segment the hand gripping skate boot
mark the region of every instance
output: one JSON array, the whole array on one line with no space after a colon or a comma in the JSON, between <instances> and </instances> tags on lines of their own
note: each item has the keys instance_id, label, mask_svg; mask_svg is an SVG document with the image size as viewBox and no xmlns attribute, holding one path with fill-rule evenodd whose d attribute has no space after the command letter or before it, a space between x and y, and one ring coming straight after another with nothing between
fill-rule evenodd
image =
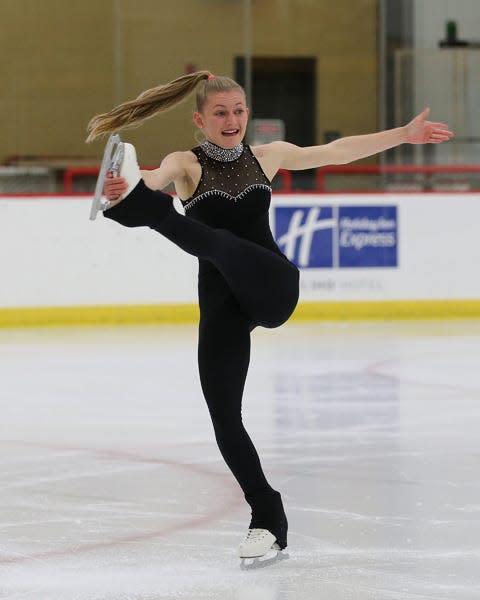
<instances>
[{"instance_id":1,"label":"hand gripping skate boot","mask_svg":"<svg viewBox=\"0 0 480 600\"><path fill-rule=\"evenodd\" d=\"M121 202L135 187L139 182L141 178L140 170L137 161L135 149L133 145L121 141L119 134L114 134L109 137L104 153L96 185L90 213L90 220L95 220L98 212L107 210ZM108 200L102 196L103 188L108 172L112 172L113 176L121 176L127 181L128 187L127 191L118 198L114 200Z\"/></svg>"}]
</instances>

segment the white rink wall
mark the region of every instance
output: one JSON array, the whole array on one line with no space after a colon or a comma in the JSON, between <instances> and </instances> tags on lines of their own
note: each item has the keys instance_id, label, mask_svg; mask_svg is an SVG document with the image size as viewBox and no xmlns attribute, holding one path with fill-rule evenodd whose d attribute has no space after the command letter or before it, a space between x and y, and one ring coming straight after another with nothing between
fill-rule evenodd
<instances>
[{"instance_id":1,"label":"white rink wall","mask_svg":"<svg viewBox=\"0 0 480 600\"><path fill-rule=\"evenodd\" d=\"M271 205L272 228L284 242L281 249L303 265L301 279L301 301L480 299L480 278L476 272L480 260L480 242L478 231L480 220L480 194L443 194L311 194L275 195ZM188 304L196 302L197 261L148 228L126 229L100 216L95 222L89 221L90 197L0 197L0 308L120 304Z\"/></svg>"},{"instance_id":2,"label":"white rink wall","mask_svg":"<svg viewBox=\"0 0 480 600\"><path fill-rule=\"evenodd\" d=\"M100 215L93 222L89 220L91 197L20 198L0 198L0 264L2 283L0 294L0 307L93 305L104 304L187 303L194 300L196 275L196 259L181 252L172 244L147 228L130 229L122 227Z\"/></svg>"}]
</instances>

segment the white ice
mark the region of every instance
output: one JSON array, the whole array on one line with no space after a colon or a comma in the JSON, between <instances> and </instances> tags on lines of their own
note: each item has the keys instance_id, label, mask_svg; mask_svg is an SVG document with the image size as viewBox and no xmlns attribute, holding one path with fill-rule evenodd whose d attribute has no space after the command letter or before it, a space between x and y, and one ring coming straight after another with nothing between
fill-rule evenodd
<instances>
[{"instance_id":1,"label":"white ice","mask_svg":"<svg viewBox=\"0 0 480 600\"><path fill-rule=\"evenodd\" d=\"M249 513L239 488L220 458L200 388L196 364L196 327L185 326L0 331L0 598L12 600L431 600L478 600L480 589L480 321L419 323L291 324L274 331L258 330L253 333L252 363L245 392L244 417L272 484L282 492L290 522L289 560L252 572L240 571L237 549L248 527Z\"/></svg>"}]
</instances>

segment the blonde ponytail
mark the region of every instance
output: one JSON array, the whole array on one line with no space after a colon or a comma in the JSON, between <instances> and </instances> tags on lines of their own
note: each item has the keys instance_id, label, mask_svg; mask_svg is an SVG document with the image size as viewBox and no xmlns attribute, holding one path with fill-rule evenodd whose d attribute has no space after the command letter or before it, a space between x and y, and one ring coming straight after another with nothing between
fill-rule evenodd
<instances>
[{"instance_id":1,"label":"blonde ponytail","mask_svg":"<svg viewBox=\"0 0 480 600\"><path fill-rule=\"evenodd\" d=\"M90 142L100 136L126 128L136 127L159 112L166 110L178 103L194 91L199 82L206 81L213 76L209 71L198 71L192 74L184 75L164 85L161 85L145 91L134 100L123 103L106 113L93 117L88 124L87 129L89 134L86 141Z\"/></svg>"}]
</instances>

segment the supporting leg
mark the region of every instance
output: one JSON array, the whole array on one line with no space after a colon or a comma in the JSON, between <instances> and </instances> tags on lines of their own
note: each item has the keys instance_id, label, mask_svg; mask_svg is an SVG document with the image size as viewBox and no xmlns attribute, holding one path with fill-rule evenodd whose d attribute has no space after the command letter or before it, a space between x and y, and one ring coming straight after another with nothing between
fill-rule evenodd
<instances>
[{"instance_id":1,"label":"supporting leg","mask_svg":"<svg viewBox=\"0 0 480 600\"><path fill-rule=\"evenodd\" d=\"M267 545L266 553L274 542L279 551L287 547L287 533L288 525L280 494L271 487L264 474L257 452L242 422L242 398L250 357L250 331L252 327L233 296L220 273L212 273L207 284L199 288L201 313L199 347L199 362L201 383L211 416L218 445L224 459L240 485L252 510L252 517L247 538L239 551L246 556L251 556Z\"/></svg>"},{"instance_id":2,"label":"supporting leg","mask_svg":"<svg viewBox=\"0 0 480 600\"><path fill-rule=\"evenodd\" d=\"M202 309L202 297L198 355L201 384L211 417L218 446L225 461L245 493L249 493L258 490L271 490L263 472L257 452L242 422L242 397L250 360L250 324L225 284L220 284L214 292L209 287L209 293L223 299L220 305L213 300L208 309Z\"/></svg>"}]
</instances>

